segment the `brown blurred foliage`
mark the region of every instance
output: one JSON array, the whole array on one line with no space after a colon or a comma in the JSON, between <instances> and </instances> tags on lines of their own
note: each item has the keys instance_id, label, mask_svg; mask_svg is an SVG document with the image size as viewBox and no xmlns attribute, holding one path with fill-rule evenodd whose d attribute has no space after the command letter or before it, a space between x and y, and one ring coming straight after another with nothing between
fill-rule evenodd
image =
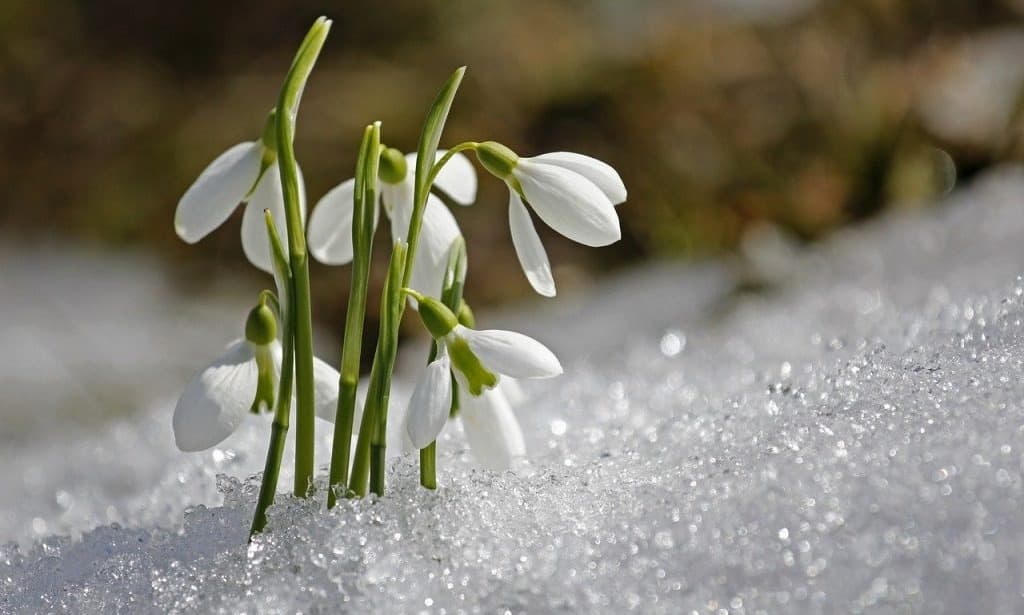
<instances>
[{"instance_id":1,"label":"brown blurred foliage","mask_svg":"<svg viewBox=\"0 0 1024 615\"><path fill-rule=\"evenodd\" d=\"M178 2L7 0L0 5L0 227L10 233L58 233L111 244L143 244L166 255L185 283L209 284L218 272L255 276L244 263L238 237L239 216L194 247L179 242L170 224L178 197L211 159L233 143L256 138L295 48L314 17L324 13L334 19L333 31L303 100L296 143L312 201L352 173L358 136L366 122L382 120L387 144L414 150L420 121L438 86L457 65L470 65L443 142L495 139L526 155L555 150L579 151L604 159L619 169L631 193L621 212L625 240L610 248L587 251L540 227L562 289L605 267L649 257L701 255L732 247L750 227L768 220L808 239L881 210L935 197L982 168L1021 155L1021 86L1024 80L1022 0L852 0L844 2L781 0L431 2L410 0L334 2ZM508 238L505 188L483 176L478 204L455 212L468 238L471 261L470 299L487 303L529 293ZM348 268L317 267L313 275L322 317L341 318Z\"/></svg>"}]
</instances>

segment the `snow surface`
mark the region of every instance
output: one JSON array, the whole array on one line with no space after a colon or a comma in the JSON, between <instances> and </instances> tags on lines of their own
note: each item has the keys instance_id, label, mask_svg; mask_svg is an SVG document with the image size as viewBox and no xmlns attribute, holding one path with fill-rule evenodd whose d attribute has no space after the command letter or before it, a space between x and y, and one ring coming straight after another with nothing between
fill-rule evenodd
<instances>
[{"instance_id":1,"label":"snow surface","mask_svg":"<svg viewBox=\"0 0 1024 615\"><path fill-rule=\"evenodd\" d=\"M270 532L245 543L268 431L266 423L253 418L224 445L202 454L178 454L169 431L171 398L87 435L52 430L3 445L7 471L0 480L0 540L12 540L0 550L0 612L140 612L429 612L862 613L1011 613L1024 611L1024 382L1024 215L1024 171L1008 168L984 177L926 212L893 215L778 261L766 293L733 292L736 267L720 263L694 267L664 265L614 280L587 297L560 298L537 309L484 317L487 326L514 325L549 342L563 356L567 374L555 381L526 384L529 399L518 408L532 458L513 473L493 474L476 468L455 425L439 443L440 490L420 490L413 460L394 457L386 498L344 502L334 510L281 495L271 513Z\"/></svg>"}]
</instances>

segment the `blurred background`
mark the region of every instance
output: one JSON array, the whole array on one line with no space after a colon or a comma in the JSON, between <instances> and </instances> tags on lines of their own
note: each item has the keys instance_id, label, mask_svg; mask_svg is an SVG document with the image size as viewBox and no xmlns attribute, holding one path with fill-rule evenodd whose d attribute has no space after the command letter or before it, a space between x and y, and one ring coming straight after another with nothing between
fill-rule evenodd
<instances>
[{"instance_id":1,"label":"blurred background","mask_svg":"<svg viewBox=\"0 0 1024 615\"><path fill-rule=\"evenodd\" d=\"M600 157L620 170L631 195L620 209L624 241L600 250L582 248L540 226L561 293L570 293L615 268L651 260L704 259L725 252L756 255L762 243L800 245L889 209L923 207L986 168L1023 156L1024 0L737 0L445 1L398 0L139 3L130 1L2 0L0 10L0 243L11 247L0 261L0 311L33 313L42 304L26 298L57 279L71 284L82 297L97 286L82 268L102 280L118 274L105 258L26 262L24 246L38 256L72 248L140 263L166 280L184 307L231 286L248 297L269 280L244 262L239 237L241 213L194 247L179 241L171 226L177 200L202 169L230 145L257 137L296 46L315 16L333 17L333 30L303 100L296 142L312 203L338 182L351 176L362 125L381 119L387 144L415 150L420 122L439 85L459 64L470 66L441 143L495 139L526 155L561 149ZM455 211L469 244L471 268L466 295L478 307L494 306L531 295L508 237L505 187L483 176L477 206ZM313 265L316 319L334 331L343 320L349 268ZM54 283L48 302L76 304L67 287ZM371 296L377 296L387 247L380 243ZM37 340L21 325L17 334L27 348ZM118 325L132 303L116 302ZM139 288L147 288L152 274L138 273ZM182 332L187 320L175 306Z\"/></svg>"}]
</instances>

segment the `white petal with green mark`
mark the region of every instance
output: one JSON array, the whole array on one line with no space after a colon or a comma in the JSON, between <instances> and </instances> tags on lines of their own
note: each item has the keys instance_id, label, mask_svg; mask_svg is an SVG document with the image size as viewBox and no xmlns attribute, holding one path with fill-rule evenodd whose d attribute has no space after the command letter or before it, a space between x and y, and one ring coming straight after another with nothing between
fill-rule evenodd
<instances>
[{"instance_id":1,"label":"white petal with green mark","mask_svg":"<svg viewBox=\"0 0 1024 615\"><path fill-rule=\"evenodd\" d=\"M556 376L562 373L562 367L556 356L545 346L531 337L515 332L503 330L473 330L460 325L453 331L454 335L464 338L472 351L488 370L516 378L544 378Z\"/></svg>"}]
</instances>

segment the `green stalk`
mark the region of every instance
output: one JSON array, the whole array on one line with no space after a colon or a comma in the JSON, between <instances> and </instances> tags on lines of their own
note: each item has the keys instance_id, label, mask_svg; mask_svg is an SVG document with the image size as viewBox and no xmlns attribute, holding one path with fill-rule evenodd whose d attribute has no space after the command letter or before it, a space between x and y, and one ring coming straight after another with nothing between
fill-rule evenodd
<instances>
[{"instance_id":1,"label":"green stalk","mask_svg":"<svg viewBox=\"0 0 1024 615\"><path fill-rule=\"evenodd\" d=\"M375 230L373 220L376 203L380 142L380 123L376 122L365 129L356 168L352 238L354 254L351 284L342 349L339 390L331 458L328 498L328 509L336 504L336 489L347 484L348 480L351 445L357 389L360 371L360 358L367 297L372 245Z\"/></svg>"},{"instance_id":2,"label":"green stalk","mask_svg":"<svg viewBox=\"0 0 1024 615\"><path fill-rule=\"evenodd\" d=\"M466 248L464 240L460 236L450 249L443 287L441 301L454 313L458 314L462 299L467 266ZM420 481L422 486L428 489L436 489L437 485L436 472L436 440L420 451ZM438 348L437 341L432 344L428 359L428 364L436 359ZM457 407L457 390L453 385L452 408Z\"/></svg>"},{"instance_id":3,"label":"green stalk","mask_svg":"<svg viewBox=\"0 0 1024 615\"><path fill-rule=\"evenodd\" d=\"M295 120L302 92L332 23L322 16L312 26L297 53L280 92L275 119L278 167L280 172L286 215L290 267L295 298L291 306L294 311L294 330L296 394L296 437L294 494L299 497L306 497L311 489L314 472L315 420L311 304L308 259L299 193L297 166L294 149Z\"/></svg>"},{"instance_id":4,"label":"green stalk","mask_svg":"<svg viewBox=\"0 0 1024 615\"><path fill-rule=\"evenodd\" d=\"M363 417L349 487L356 495L365 496L367 477L375 494L383 495L385 482L384 471L388 404L399 329L406 305L401 289L409 285L424 212L431 185L431 176L437 174L436 154L442 132L455 95L465 72L465 67L459 67L444 84L427 114L418 147L415 177L413 209L407 234L408 241L407 248L401 250L401 263L396 263L400 243L396 245L389 268L389 280L401 269L400 284L391 283L390 292L385 291L385 299L382 303L381 333L371 372L371 382Z\"/></svg>"},{"instance_id":5,"label":"green stalk","mask_svg":"<svg viewBox=\"0 0 1024 615\"><path fill-rule=\"evenodd\" d=\"M419 451L420 467L420 481L422 486L427 489L436 490L437 486L436 471L436 440Z\"/></svg>"},{"instance_id":6,"label":"green stalk","mask_svg":"<svg viewBox=\"0 0 1024 615\"><path fill-rule=\"evenodd\" d=\"M282 326L283 354L279 386L272 425L270 442L256 508L250 531L250 539L257 533L262 532L266 525L266 510L274 501L288 430L292 390L294 354L292 310L285 308L293 304L294 288L291 279L287 261L270 212L264 211L274 265L275 273L280 291L284 297L281 301L274 300Z\"/></svg>"},{"instance_id":7,"label":"green stalk","mask_svg":"<svg viewBox=\"0 0 1024 615\"><path fill-rule=\"evenodd\" d=\"M354 494L361 497L366 495L368 486L376 495L383 495L384 485L384 469L386 457L387 410L390 399L390 385L397 349L397 329L394 322L404 304L400 283L406 260L406 245L398 241L394 246L382 295L381 319L378 342L370 376L370 380L349 487Z\"/></svg>"}]
</instances>

